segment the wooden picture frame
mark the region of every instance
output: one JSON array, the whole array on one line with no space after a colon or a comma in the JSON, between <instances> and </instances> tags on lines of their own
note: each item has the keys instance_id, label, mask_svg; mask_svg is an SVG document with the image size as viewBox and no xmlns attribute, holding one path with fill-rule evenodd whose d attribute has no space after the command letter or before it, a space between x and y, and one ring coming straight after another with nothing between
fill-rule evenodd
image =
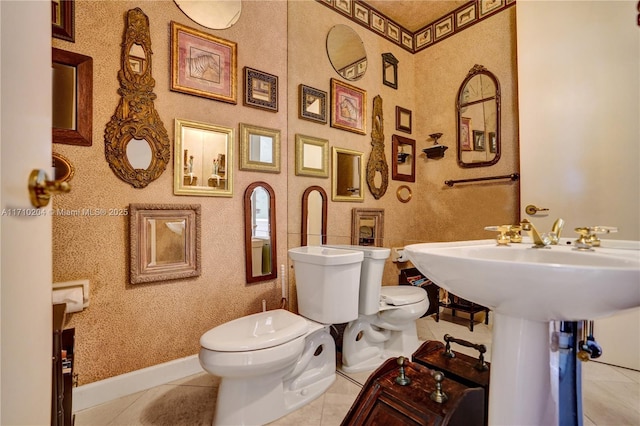
<instances>
[{"instance_id":1,"label":"wooden picture frame","mask_svg":"<svg viewBox=\"0 0 640 426\"><path fill-rule=\"evenodd\" d=\"M392 180L411 182L415 182L415 170L416 148L416 144L415 140L394 134L392 137Z\"/></svg>"},{"instance_id":2,"label":"wooden picture frame","mask_svg":"<svg viewBox=\"0 0 640 426\"><path fill-rule=\"evenodd\" d=\"M396 130L411 134L412 132L412 111L402 107L396 105L396 113L395 117L396 123Z\"/></svg>"},{"instance_id":3,"label":"wooden picture frame","mask_svg":"<svg viewBox=\"0 0 640 426\"><path fill-rule=\"evenodd\" d=\"M53 106L52 110L53 118L52 139L53 143L58 143L83 146L92 146L93 92L93 61L91 57L60 49L52 48L53 85L52 90Z\"/></svg>"},{"instance_id":4,"label":"wooden picture frame","mask_svg":"<svg viewBox=\"0 0 640 426\"><path fill-rule=\"evenodd\" d=\"M274 112L278 112L278 77L249 67L244 67L244 92L243 105L263 109Z\"/></svg>"},{"instance_id":5,"label":"wooden picture frame","mask_svg":"<svg viewBox=\"0 0 640 426\"><path fill-rule=\"evenodd\" d=\"M476 151L485 151L486 147L485 146L485 132L480 130L474 130L473 133L473 150Z\"/></svg>"},{"instance_id":6,"label":"wooden picture frame","mask_svg":"<svg viewBox=\"0 0 640 426\"><path fill-rule=\"evenodd\" d=\"M244 123L240 123L239 128L240 135L239 138L239 156L240 162L239 166L240 170L257 171L273 173L280 173L281 138L281 131L277 129L273 129Z\"/></svg>"},{"instance_id":7,"label":"wooden picture frame","mask_svg":"<svg viewBox=\"0 0 640 426\"><path fill-rule=\"evenodd\" d=\"M351 245L370 246L383 247L384 239L384 209L366 208L352 208Z\"/></svg>"},{"instance_id":8,"label":"wooden picture frame","mask_svg":"<svg viewBox=\"0 0 640 426\"><path fill-rule=\"evenodd\" d=\"M130 284L136 284L196 277L201 274L201 206L197 204L129 204L130 226Z\"/></svg>"},{"instance_id":9,"label":"wooden picture frame","mask_svg":"<svg viewBox=\"0 0 640 426\"><path fill-rule=\"evenodd\" d=\"M307 176L325 178L329 178L329 140L299 134L295 134L295 174L298 176Z\"/></svg>"},{"instance_id":10,"label":"wooden picture frame","mask_svg":"<svg viewBox=\"0 0 640 426\"><path fill-rule=\"evenodd\" d=\"M336 79L331 78L331 127L340 129L360 134L366 134L366 91Z\"/></svg>"},{"instance_id":11,"label":"wooden picture frame","mask_svg":"<svg viewBox=\"0 0 640 426\"><path fill-rule=\"evenodd\" d=\"M327 124L327 92L308 86L301 84L299 86L299 118L324 124Z\"/></svg>"},{"instance_id":12,"label":"wooden picture frame","mask_svg":"<svg viewBox=\"0 0 640 426\"><path fill-rule=\"evenodd\" d=\"M172 21L171 26L171 90L233 104L237 104L237 43L226 40Z\"/></svg>"},{"instance_id":13,"label":"wooden picture frame","mask_svg":"<svg viewBox=\"0 0 640 426\"><path fill-rule=\"evenodd\" d=\"M51 0L52 32L52 37L72 42L75 42L75 0Z\"/></svg>"}]
</instances>

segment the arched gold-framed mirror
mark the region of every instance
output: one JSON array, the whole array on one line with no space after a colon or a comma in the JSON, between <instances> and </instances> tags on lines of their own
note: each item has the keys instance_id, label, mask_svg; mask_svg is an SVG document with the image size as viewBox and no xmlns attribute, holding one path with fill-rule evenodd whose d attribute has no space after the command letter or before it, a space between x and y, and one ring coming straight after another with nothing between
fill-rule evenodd
<instances>
[{"instance_id":1,"label":"arched gold-framed mirror","mask_svg":"<svg viewBox=\"0 0 640 426\"><path fill-rule=\"evenodd\" d=\"M497 78L482 65L474 65L460 86L456 102L456 109L458 122L457 131L457 154L459 166L465 168L490 166L498 162L501 152L500 107L500 87Z\"/></svg>"},{"instance_id":2,"label":"arched gold-framed mirror","mask_svg":"<svg viewBox=\"0 0 640 426\"><path fill-rule=\"evenodd\" d=\"M327 225L328 197L326 192L321 186L311 186L304 190L302 201L301 246L312 245L324 245L327 241Z\"/></svg>"},{"instance_id":3,"label":"arched gold-framed mirror","mask_svg":"<svg viewBox=\"0 0 640 426\"><path fill-rule=\"evenodd\" d=\"M367 67L367 57L363 42L359 35L349 26L340 24L331 28L327 36L326 45L327 53L330 61L335 71L342 77L353 82L363 77Z\"/></svg>"},{"instance_id":4,"label":"arched gold-framed mirror","mask_svg":"<svg viewBox=\"0 0 640 426\"><path fill-rule=\"evenodd\" d=\"M246 189L244 194L245 250L246 283L260 282L277 278L276 221L276 213L275 209L276 201L275 193L271 186L265 182L258 181L250 184Z\"/></svg>"}]
</instances>

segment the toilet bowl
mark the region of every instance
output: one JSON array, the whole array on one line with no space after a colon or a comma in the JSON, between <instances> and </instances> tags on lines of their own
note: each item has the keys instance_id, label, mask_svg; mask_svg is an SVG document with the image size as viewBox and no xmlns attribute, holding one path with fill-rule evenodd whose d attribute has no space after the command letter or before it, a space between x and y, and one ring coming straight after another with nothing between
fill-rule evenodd
<instances>
[{"instance_id":1,"label":"toilet bowl","mask_svg":"<svg viewBox=\"0 0 640 426\"><path fill-rule=\"evenodd\" d=\"M227 322L204 333L200 340L201 349L199 355L200 364L208 373L221 377L213 425L253 425L271 422L307 404L324 393L336 379L335 344L329 329L334 320L354 320L357 316L359 273L363 255L359 252L334 249L311 249L302 247L288 251L294 265L300 316L282 309L256 313ZM308 297L315 300L303 303Z\"/></svg>"},{"instance_id":2,"label":"toilet bowl","mask_svg":"<svg viewBox=\"0 0 640 426\"><path fill-rule=\"evenodd\" d=\"M355 251L361 251L364 255L360 277L359 300L359 314L357 319L348 323L343 334L342 351L342 367L343 372L352 373L376 369L386 358L402 356L410 357L420 345L417 333L416 320L426 313L429 307L429 302L426 291L420 287L404 285L382 286L382 275L385 262L391 253L388 248L365 246L332 245L327 247L338 248Z\"/></svg>"}]
</instances>

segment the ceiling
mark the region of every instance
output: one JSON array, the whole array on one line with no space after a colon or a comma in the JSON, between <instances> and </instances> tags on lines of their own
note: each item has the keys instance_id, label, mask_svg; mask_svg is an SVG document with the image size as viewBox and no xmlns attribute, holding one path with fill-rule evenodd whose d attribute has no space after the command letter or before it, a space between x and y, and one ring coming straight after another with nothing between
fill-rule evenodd
<instances>
[{"instance_id":1,"label":"ceiling","mask_svg":"<svg viewBox=\"0 0 640 426\"><path fill-rule=\"evenodd\" d=\"M414 32L470 1L468 0L365 0L363 2L377 10L408 30Z\"/></svg>"}]
</instances>

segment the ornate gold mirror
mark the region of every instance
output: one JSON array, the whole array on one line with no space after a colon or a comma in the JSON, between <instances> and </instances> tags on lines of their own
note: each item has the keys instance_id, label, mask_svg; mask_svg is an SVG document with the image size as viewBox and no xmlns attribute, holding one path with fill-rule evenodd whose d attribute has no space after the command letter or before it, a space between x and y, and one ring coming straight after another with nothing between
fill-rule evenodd
<instances>
[{"instance_id":1,"label":"ornate gold mirror","mask_svg":"<svg viewBox=\"0 0 640 426\"><path fill-rule=\"evenodd\" d=\"M367 68L367 57L363 42L358 34L351 28L345 25L336 25L329 31L326 42L327 53L331 63L336 72L342 77L352 81L360 79L364 74Z\"/></svg>"},{"instance_id":2,"label":"ornate gold mirror","mask_svg":"<svg viewBox=\"0 0 640 426\"><path fill-rule=\"evenodd\" d=\"M384 209L360 208L354 208L352 211L352 236L351 245L374 246L382 247L384 240Z\"/></svg>"},{"instance_id":3,"label":"ornate gold mirror","mask_svg":"<svg viewBox=\"0 0 640 426\"><path fill-rule=\"evenodd\" d=\"M363 153L347 149L332 147L332 201L339 201L364 202L364 194L363 190L364 184L364 172Z\"/></svg>"},{"instance_id":4,"label":"ornate gold mirror","mask_svg":"<svg viewBox=\"0 0 640 426\"><path fill-rule=\"evenodd\" d=\"M304 191L302 199L302 213L301 236L301 246L312 245L324 245L327 241L327 214L328 198L324 189L319 186L311 186Z\"/></svg>"},{"instance_id":5,"label":"ornate gold mirror","mask_svg":"<svg viewBox=\"0 0 640 426\"><path fill-rule=\"evenodd\" d=\"M469 72L459 88L456 104L458 122L457 135L457 148L458 164L464 168L487 166L497 163L500 157L500 88L496 76L481 65L475 65Z\"/></svg>"},{"instance_id":6,"label":"ornate gold mirror","mask_svg":"<svg viewBox=\"0 0 640 426\"><path fill-rule=\"evenodd\" d=\"M229 197L233 195L232 155L233 151L233 129L199 122L180 119L175 119L174 194L179 195L220 196Z\"/></svg>"},{"instance_id":7,"label":"ornate gold mirror","mask_svg":"<svg viewBox=\"0 0 640 426\"><path fill-rule=\"evenodd\" d=\"M372 121L373 125L372 132L372 141L371 139L372 150L367 163L367 173L366 178L369 189L375 199L380 199L386 192L388 185L388 176L389 172L384 151L384 126L382 106L382 99L378 94L373 100L373 106Z\"/></svg>"},{"instance_id":8,"label":"ornate gold mirror","mask_svg":"<svg viewBox=\"0 0 640 426\"><path fill-rule=\"evenodd\" d=\"M275 193L270 185L265 182L254 182L246 188L244 195L245 229L245 266L247 283L253 283L277 278L276 257L276 230Z\"/></svg>"},{"instance_id":9,"label":"ornate gold mirror","mask_svg":"<svg viewBox=\"0 0 640 426\"><path fill-rule=\"evenodd\" d=\"M126 24L123 40L121 56L121 68L118 74L120 85L119 93L121 98L114 114L105 129L105 157L113 172L122 180L130 184L135 188L144 188L163 173L170 159L170 144L167 132L153 104L156 95L152 92L156 81L152 78L151 47L148 17L138 8L128 11L125 18Z\"/></svg>"}]
</instances>

